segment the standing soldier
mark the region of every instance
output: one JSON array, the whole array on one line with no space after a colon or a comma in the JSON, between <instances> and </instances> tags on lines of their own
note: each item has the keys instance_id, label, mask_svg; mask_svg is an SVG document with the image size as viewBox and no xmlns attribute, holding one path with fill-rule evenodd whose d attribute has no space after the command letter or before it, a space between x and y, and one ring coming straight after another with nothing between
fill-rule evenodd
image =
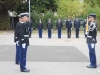
<instances>
[{"instance_id":1,"label":"standing soldier","mask_svg":"<svg viewBox=\"0 0 100 75\"><path fill-rule=\"evenodd\" d=\"M76 34L76 38L79 38L79 32L80 26L80 22L78 18L76 18L76 20L74 22L74 26Z\"/></svg>"},{"instance_id":2,"label":"standing soldier","mask_svg":"<svg viewBox=\"0 0 100 75\"><path fill-rule=\"evenodd\" d=\"M56 24L56 28L58 29L58 38L61 38L61 33L63 25L60 19L59 18Z\"/></svg>"},{"instance_id":3,"label":"standing soldier","mask_svg":"<svg viewBox=\"0 0 100 75\"><path fill-rule=\"evenodd\" d=\"M66 26L68 38L71 38L71 33L72 27L72 23L70 18L68 18L68 20L66 22Z\"/></svg>"},{"instance_id":4,"label":"standing soldier","mask_svg":"<svg viewBox=\"0 0 100 75\"><path fill-rule=\"evenodd\" d=\"M43 24L40 18L38 25L38 28L39 38L42 38L42 36Z\"/></svg>"},{"instance_id":5,"label":"standing soldier","mask_svg":"<svg viewBox=\"0 0 100 75\"><path fill-rule=\"evenodd\" d=\"M19 19L19 21L16 25L16 27L14 35L14 42L16 42L16 58L15 62L16 64L20 64L20 55L19 42L19 35L18 37L19 28L18 28L20 25L22 21L21 17L22 16L18 15Z\"/></svg>"},{"instance_id":6,"label":"standing soldier","mask_svg":"<svg viewBox=\"0 0 100 75\"><path fill-rule=\"evenodd\" d=\"M29 38L31 38L31 36L33 28L33 24L32 20L29 19Z\"/></svg>"},{"instance_id":7,"label":"standing soldier","mask_svg":"<svg viewBox=\"0 0 100 75\"><path fill-rule=\"evenodd\" d=\"M30 72L30 70L26 68L26 59L27 49L29 45L29 32L27 23L28 21L28 13L23 13L19 14L21 15L23 22L21 22L21 25L19 27L19 40L20 54L20 68L21 72Z\"/></svg>"},{"instance_id":8,"label":"standing soldier","mask_svg":"<svg viewBox=\"0 0 100 75\"><path fill-rule=\"evenodd\" d=\"M52 34L52 30L53 26L51 22L51 19L49 19L47 23L47 27L48 33L48 38L51 38Z\"/></svg>"},{"instance_id":9,"label":"standing soldier","mask_svg":"<svg viewBox=\"0 0 100 75\"><path fill-rule=\"evenodd\" d=\"M87 20L85 19L83 24L83 28L85 37L86 39L86 33L85 35L86 31L86 26Z\"/></svg>"},{"instance_id":10,"label":"standing soldier","mask_svg":"<svg viewBox=\"0 0 100 75\"><path fill-rule=\"evenodd\" d=\"M96 16L96 14L90 14L89 16L89 20L90 24L89 22L88 32L86 32L87 34L87 43L89 50L90 64L90 65L86 67L88 68L97 68L96 57L95 49L95 45L97 42L96 38L97 34L97 27L95 22Z\"/></svg>"}]
</instances>

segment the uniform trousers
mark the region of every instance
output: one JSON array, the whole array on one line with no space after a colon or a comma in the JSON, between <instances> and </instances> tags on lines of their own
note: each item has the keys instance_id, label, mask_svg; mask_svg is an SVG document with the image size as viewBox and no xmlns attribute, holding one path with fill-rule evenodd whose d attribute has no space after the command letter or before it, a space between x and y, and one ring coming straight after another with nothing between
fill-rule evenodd
<instances>
[{"instance_id":1,"label":"uniform trousers","mask_svg":"<svg viewBox=\"0 0 100 75\"><path fill-rule=\"evenodd\" d=\"M20 61L20 50L19 45L16 44L16 58L15 62L19 63Z\"/></svg>"},{"instance_id":2,"label":"uniform trousers","mask_svg":"<svg viewBox=\"0 0 100 75\"><path fill-rule=\"evenodd\" d=\"M58 29L58 38L61 38L61 29Z\"/></svg>"},{"instance_id":3,"label":"uniform trousers","mask_svg":"<svg viewBox=\"0 0 100 75\"><path fill-rule=\"evenodd\" d=\"M27 47L26 45L24 49L21 45L20 48L20 70L25 70L26 68L26 59L27 51L28 45Z\"/></svg>"},{"instance_id":4,"label":"uniform trousers","mask_svg":"<svg viewBox=\"0 0 100 75\"><path fill-rule=\"evenodd\" d=\"M32 31L32 29L29 29L29 37L31 37Z\"/></svg>"},{"instance_id":5,"label":"uniform trousers","mask_svg":"<svg viewBox=\"0 0 100 75\"><path fill-rule=\"evenodd\" d=\"M69 39L71 36L71 29L67 29L67 34Z\"/></svg>"},{"instance_id":6,"label":"uniform trousers","mask_svg":"<svg viewBox=\"0 0 100 75\"><path fill-rule=\"evenodd\" d=\"M52 33L51 29L48 29L48 38L51 38L52 34Z\"/></svg>"},{"instance_id":7,"label":"uniform trousers","mask_svg":"<svg viewBox=\"0 0 100 75\"><path fill-rule=\"evenodd\" d=\"M92 66L96 66L96 57L95 48L95 44L88 44L89 52L90 63L92 63L90 65Z\"/></svg>"},{"instance_id":8,"label":"uniform trousers","mask_svg":"<svg viewBox=\"0 0 100 75\"><path fill-rule=\"evenodd\" d=\"M40 38L42 38L42 29L38 29L39 37Z\"/></svg>"},{"instance_id":9,"label":"uniform trousers","mask_svg":"<svg viewBox=\"0 0 100 75\"><path fill-rule=\"evenodd\" d=\"M79 29L76 29L76 38L79 38Z\"/></svg>"}]
</instances>

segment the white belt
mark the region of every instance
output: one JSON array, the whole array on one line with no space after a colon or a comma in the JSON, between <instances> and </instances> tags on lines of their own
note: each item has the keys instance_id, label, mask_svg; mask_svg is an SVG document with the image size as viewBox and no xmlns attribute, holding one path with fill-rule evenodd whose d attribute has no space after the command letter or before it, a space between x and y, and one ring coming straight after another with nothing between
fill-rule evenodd
<instances>
[{"instance_id":1,"label":"white belt","mask_svg":"<svg viewBox=\"0 0 100 75\"><path fill-rule=\"evenodd\" d=\"M29 35L24 35L24 37L29 37Z\"/></svg>"},{"instance_id":2,"label":"white belt","mask_svg":"<svg viewBox=\"0 0 100 75\"><path fill-rule=\"evenodd\" d=\"M86 37L92 38L92 36L88 36Z\"/></svg>"}]
</instances>

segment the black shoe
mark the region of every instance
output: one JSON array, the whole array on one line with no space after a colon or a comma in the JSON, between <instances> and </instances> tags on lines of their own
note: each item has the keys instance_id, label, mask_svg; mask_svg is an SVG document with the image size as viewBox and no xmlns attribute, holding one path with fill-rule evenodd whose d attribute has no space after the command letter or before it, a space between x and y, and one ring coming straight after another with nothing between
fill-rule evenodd
<instances>
[{"instance_id":1,"label":"black shoe","mask_svg":"<svg viewBox=\"0 0 100 75\"><path fill-rule=\"evenodd\" d=\"M26 70L21 70L21 72L30 72L30 70L28 69L24 69Z\"/></svg>"},{"instance_id":2,"label":"black shoe","mask_svg":"<svg viewBox=\"0 0 100 75\"><path fill-rule=\"evenodd\" d=\"M19 65L19 62L14 63L18 65Z\"/></svg>"},{"instance_id":3,"label":"black shoe","mask_svg":"<svg viewBox=\"0 0 100 75\"><path fill-rule=\"evenodd\" d=\"M28 37L31 38L31 36Z\"/></svg>"},{"instance_id":4,"label":"black shoe","mask_svg":"<svg viewBox=\"0 0 100 75\"><path fill-rule=\"evenodd\" d=\"M97 66L93 66L90 65L85 67L89 68L97 68Z\"/></svg>"}]
</instances>

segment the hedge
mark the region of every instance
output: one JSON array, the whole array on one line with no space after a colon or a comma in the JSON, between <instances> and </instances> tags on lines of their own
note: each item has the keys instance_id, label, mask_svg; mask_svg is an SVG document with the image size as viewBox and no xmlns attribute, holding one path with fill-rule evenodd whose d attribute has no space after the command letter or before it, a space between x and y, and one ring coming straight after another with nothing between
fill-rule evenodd
<instances>
[{"instance_id":1,"label":"hedge","mask_svg":"<svg viewBox=\"0 0 100 75\"><path fill-rule=\"evenodd\" d=\"M4 14L5 15L1 14L0 17L0 30L8 30L10 25L9 16Z\"/></svg>"}]
</instances>

